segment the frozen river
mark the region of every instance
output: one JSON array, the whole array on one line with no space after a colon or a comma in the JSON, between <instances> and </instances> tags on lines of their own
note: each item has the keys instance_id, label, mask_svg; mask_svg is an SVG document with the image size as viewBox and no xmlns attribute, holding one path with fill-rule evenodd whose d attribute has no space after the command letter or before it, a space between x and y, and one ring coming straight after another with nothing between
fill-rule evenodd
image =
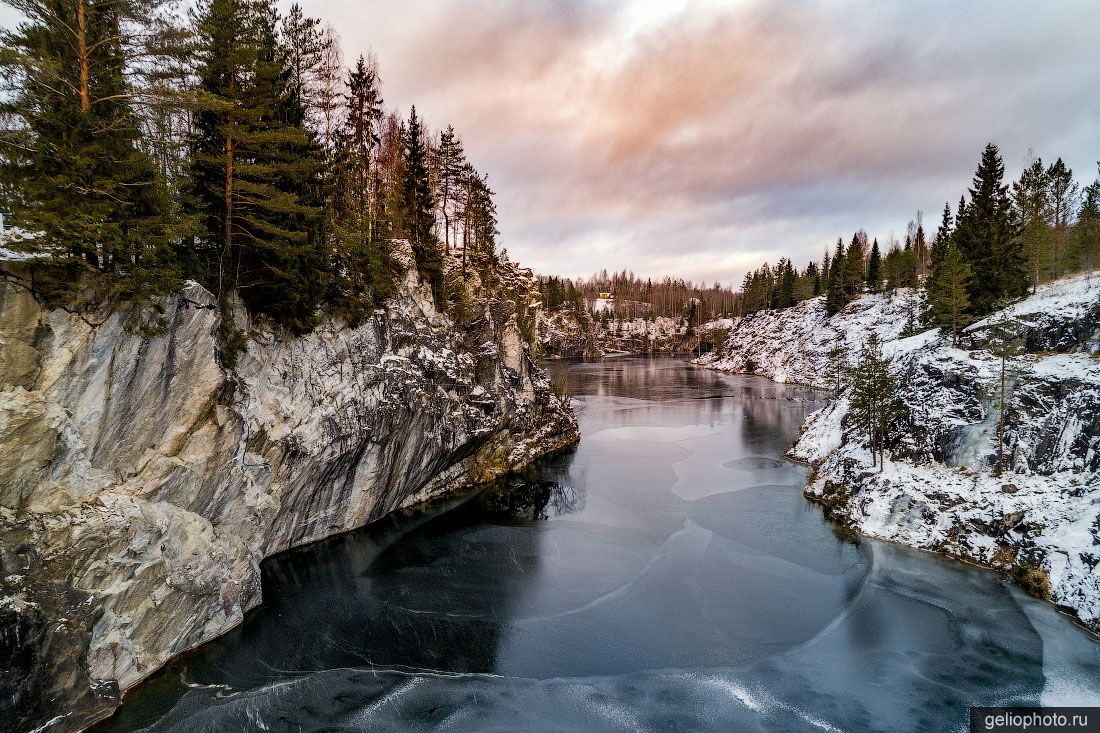
<instances>
[{"instance_id":1,"label":"frozen river","mask_svg":"<svg viewBox=\"0 0 1100 733\"><path fill-rule=\"evenodd\" d=\"M966 731L969 705L1100 704L1100 646L1051 607L1021 594L993 574L909 549L846 536L800 495L810 469L782 458L807 414L822 404L814 391L702 370L672 359L623 359L551 365L553 378L575 397L583 437L575 452L548 460L508 485L393 516L359 531L270 559L264 566L264 603L235 631L174 662L131 693L103 730L211 731L430 730L639 730Z\"/></svg>"}]
</instances>

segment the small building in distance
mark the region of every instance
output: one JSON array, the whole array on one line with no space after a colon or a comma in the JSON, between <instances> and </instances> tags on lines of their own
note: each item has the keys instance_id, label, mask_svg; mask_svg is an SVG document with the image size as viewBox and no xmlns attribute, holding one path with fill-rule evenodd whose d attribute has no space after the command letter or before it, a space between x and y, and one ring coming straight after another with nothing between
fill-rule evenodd
<instances>
[{"instance_id":1,"label":"small building in distance","mask_svg":"<svg viewBox=\"0 0 1100 733\"><path fill-rule=\"evenodd\" d=\"M614 294L609 292L600 292L594 301L592 309L594 313L598 313L606 312L610 314L614 312L615 300Z\"/></svg>"}]
</instances>

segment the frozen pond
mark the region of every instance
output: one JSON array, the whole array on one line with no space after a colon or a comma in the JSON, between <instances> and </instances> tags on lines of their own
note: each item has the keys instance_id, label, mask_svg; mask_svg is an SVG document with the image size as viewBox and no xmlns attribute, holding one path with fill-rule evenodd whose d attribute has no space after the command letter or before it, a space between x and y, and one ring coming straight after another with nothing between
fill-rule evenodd
<instances>
[{"instance_id":1,"label":"frozen pond","mask_svg":"<svg viewBox=\"0 0 1100 733\"><path fill-rule=\"evenodd\" d=\"M264 603L236 630L171 664L127 696L121 710L102 730L210 731L467 730L967 730L969 705L1100 704L1100 645L1048 606L1016 592L993 574L900 547L842 536L801 493L809 469L782 458L807 414L822 404L813 391L697 369L677 360L633 358L551 366L554 378L576 397L583 438L576 451L544 462L511 485L388 518L370 527L274 558L264 568Z\"/></svg>"}]
</instances>

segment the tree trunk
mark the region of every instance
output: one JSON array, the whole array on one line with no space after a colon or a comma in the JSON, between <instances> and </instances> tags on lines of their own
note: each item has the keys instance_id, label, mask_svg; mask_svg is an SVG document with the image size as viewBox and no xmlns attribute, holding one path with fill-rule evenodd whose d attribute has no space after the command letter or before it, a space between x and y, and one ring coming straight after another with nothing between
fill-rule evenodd
<instances>
[{"instance_id":1,"label":"tree trunk","mask_svg":"<svg viewBox=\"0 0 1100 733\"><path fill-rule=\"evenodd\" d=\"M87 113L90 109L90 79L89 56L86 29L86 12L84 0L77 0L77 24L76 33L79 73L79 88L80 108L82 112Z\"/></svg>"},{"instance_id":2,"label":"tree trunk","mask_svg":"<svg viewBox=\"0 0 1100 733\"><path fill-rule=\"evenodd\" d=\"M877 466L878 432L878 422L877 405L872 403L870 410L870 419L871 423L870 430L870 446L872 454L872 467Z\"/></svg>"},{"instance_id":3,"label":"tree trunk","mask_svg":"<svg viewBox=\"0 0 1100 733\"><path fill-rule=\"evenodd\" d=\"M445 192L443 199L443 212L444 220L445 242L445 252L450 255L450 219L447 210L447 196Z\"/></svg>"},{"instance_id":4,"label":"tree trunk","mask_svg":"<svg viewBox=\"0 0 1100 733\"><path fill-rule=\"evenodd\" d=\"M225 186L224 195L225 211L223 252L219 259L218 296L220 301L224 296L223 273L226 256L231 258L232 236L232 217L234 162L233 120L231 115L226 139L225 154Z\"/></svg>"},{"instance_id":5,"label":"tree trunk","mask_svg":"<svg viewBox=\"0 0 1100 733\"><path fill-rule=\"evenodd\" d=\"M470 186L467 186L466 202L464 207L463 218L464 218L462 239L463 245L462 264L463 272L466 273L467 259L467 254L469 247L470 206L471 192Z\"/></svg>"},{"instance_id":6,"label":"tree trunk","mask_svg":"<svg viewBox=\"0 0 1100 733\"><path fill-rule=\"evenodd\" d=\"M958 329L957 325L958 319L957 309L953 304L951 317L952 325L952 346L957 348L958 342Z\"/></svg>"},{"instance_id":7,"label":"tree trunk","mask_svg":"<svg viewBox=\"0 0 1100 733\"><path fill-rule=\"evenodd\" d=\"M997 464L998 471L1002 471L1002 465L1004 434L1005 400L1006 381L1005 368L1007 353L1007 348L1003 347L1001 359L1000 407Z\"/></svg>"}]
</instances>

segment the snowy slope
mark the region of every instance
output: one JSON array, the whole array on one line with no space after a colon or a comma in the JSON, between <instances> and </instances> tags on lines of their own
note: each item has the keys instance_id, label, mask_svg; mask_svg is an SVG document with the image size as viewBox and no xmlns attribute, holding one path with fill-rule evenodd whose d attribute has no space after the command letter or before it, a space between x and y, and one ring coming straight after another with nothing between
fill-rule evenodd
<instances>
[{"instance_id":1,"label":"snowy slope","mask_svg":"<svg viewBox=\"0 0 1100 733\"><path fill-rule=\"evenodd\" d=\"M957 348L935 330L900 339L917 294L908 291L893 300L879 295L863 297L832 318L826 318L820 298L780 313L759 314L736 325L722 355L701 361L715 368L740 371L750 358L759 372L778 380L825 386L825 355L834 343L845 343L852 355L872 329L884 339L907 415L892 425L886 467L873 466L861 438L847 421L848 401L845 395L811 416L790 455L818 466L806 495L824 504L832 516L867 535L942 553L1005 571L1033 591L1065 607L1094 629L1100 629L1100 390L1100 277L1084 275L1041 286L1034 295L966 329ZM1026 346L1026 352L1007 361L1003 473L996 475L1001 361L988 350L995 328L1003 326Z\"/></svg>"},{"instance_id":2,"label":"snowy slope","mask_svg":"<svg viewBox=\"0 0 1100 733\"><path fill-rule=\"evenodd\" d=\"M702 356L696 363L724 371L759 374L781 382L827 387L827 354L835 344L842 344L853 357L872 329L884 340L895 339L904 329L910 314L916 319L921 308L921 293L910 289L901 289L890 295L880 294L868 295L853 302L831 318L826 315L823 295L784 310L758 312L733 322L723 351Z\"/></svg>"}]
</instances>

